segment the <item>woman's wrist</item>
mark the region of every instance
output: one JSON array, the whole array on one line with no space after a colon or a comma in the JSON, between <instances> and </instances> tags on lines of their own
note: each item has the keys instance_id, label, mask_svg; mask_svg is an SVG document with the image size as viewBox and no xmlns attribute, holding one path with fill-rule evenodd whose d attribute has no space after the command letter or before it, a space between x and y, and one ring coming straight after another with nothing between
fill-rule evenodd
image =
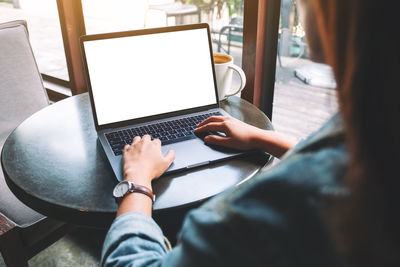
<instances>
[{"instance_id":1,"label":"woman's wrist","mask_svg":"<svg viewBox=\"0 0 400 267\"><path fill-rule=\"evenodd\" d=\"M143 213L151 217L151 212L153 201L149 195L142 193L136 191L128 194L123 198L119 204L119 207L117 212L117 216L124 214L124 213L134 211ZM129 181L137 185L143 186L153 192L151 181L152 180L150 175L144 172L132 171L125 171L124 174L124 180Z\"/></svg>"},{"instance_id":2,"label":"woman's wrist","mask_svg":"<svg viewBox=\"0 0 400 267\"><path fill-rule=\"evenodd\" d=\"M133 192L126 195L119 204L117 213L117 217L127 212L133 212L131 211L140 212L150 216L152 215L152 205L153 203L151 198L147 195L141 193L135 192Z\"/></svg>"},{"instance_id":3,"label":"woman's wrist","mask_svg":"<svg viewBox=\"0 0 400 267\"><path fill-rule=\"evenodd\" d=\"M126 180L134 183L135 184L144 186L152 190L152 186L151 179L149 174L133 172L129 172L124 174L124 180Z\"/></svg>"},{"instance_id":4,"label":"woman's wrist","mask_svg":"<svg viewBox=\"0 0 400 267\"><path fill-rule=\"evenodd\" d=\"M265 137L266 131L258 128L256 128L250 138L250 149L259 149L264 150L266 139L265 141Z\"/></svg>"}]
</instances>

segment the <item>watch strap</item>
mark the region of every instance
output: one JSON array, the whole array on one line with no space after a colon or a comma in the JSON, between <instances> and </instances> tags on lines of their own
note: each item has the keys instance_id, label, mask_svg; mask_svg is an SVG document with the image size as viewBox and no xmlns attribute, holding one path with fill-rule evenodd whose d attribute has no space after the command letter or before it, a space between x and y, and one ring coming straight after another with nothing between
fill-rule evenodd
<instances>
[{"instance_id":1,"label":"watch strap","mask_svg":"<svg viewBox=\"0 0 400 267\"><path fill-rule=\"evenodd\" d=\"M146 195L150 197L153 203L155 202L155 198L156 198L155 194L148 188L144 186L140 185L139 185L132 183L131 187L130 188L130 192L133 193L141 193Z\"/></svg>"}]
</instances>

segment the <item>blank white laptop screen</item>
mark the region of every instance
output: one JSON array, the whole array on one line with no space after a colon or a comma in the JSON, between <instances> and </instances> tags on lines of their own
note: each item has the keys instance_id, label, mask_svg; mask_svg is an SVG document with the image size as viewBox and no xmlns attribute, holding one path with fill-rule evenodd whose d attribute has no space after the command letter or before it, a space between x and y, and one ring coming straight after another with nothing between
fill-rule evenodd
<instances>
[{"instance_id":1,"label":"blank white laptop screen","mask_svg":"<svg viewBox=\"0 0 400 267\"><path fill-rule=\"evenodd\" d=\"M207 31L206 28L180 31L88 41L84 42L86 58L98 123L100 125L166 113L213 104L217 102L215 91Z\"/></svg>"}]
</instances>

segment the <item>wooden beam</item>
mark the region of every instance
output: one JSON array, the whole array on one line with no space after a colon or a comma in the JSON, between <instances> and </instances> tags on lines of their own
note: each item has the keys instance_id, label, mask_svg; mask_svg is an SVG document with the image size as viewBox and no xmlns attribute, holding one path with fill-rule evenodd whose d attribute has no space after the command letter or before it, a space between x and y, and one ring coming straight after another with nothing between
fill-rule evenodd
<instances>
[{"instance_id":1,"label":"wooden beam","mask_svg":"<svg viewBox=\"0 0 400 267\"><path fill-rule=\"evenodd\" d=\"M272 116L276 70L277 54L278 40L279 20L280 16L281 0L263 0L260 9L264 9L263 16L264 19L260 22L263 26L263 43L260 42L259 47L257 46L260 55L257 59L263 62L258 62L256 75L257 79L257 88L261 88L256 91L261 93L257 95L258 99L258 106L268 117L272 122Z\"/></svg>"},{"instance_id":2,"label":"wooden beam","mask_svg":"<svg viewBox=\"0 0 400 267\"><path fill-rule=\"evenodd\" d=\"M57 0L58 9L61 28L68 70L70 82L71 91L73 95L83 93L87 91L87 89L83 73L83 65L81 57L79 41L79 37L86 34L83 14L81 0Z\"/></svg>"},{"instance_id":3,"label":"wooden beam","mask_svg":"<svg viewBox=\"0 0 400 267\"><path fill-rule=\"evenodd\" d=\"M4 234L6 233L15 227L16 227L16 224L10 220L5 216L1 213L0 214L0 237Z\"/></svg>"},{"instance_id":4,"label":"wooden beam","mask_svg":"<svg viewBox=\"0 0 400 267\"><path fill-rule=\"evenodd\" d=\"M254 1L244 1L244 27L243 46L242 67L246 75L247 81L246 86L242 93L242 97L248 101L259 107L261 103L261 89L263 68L264 62L263 63L265 40L266 35L267 5L268 0L256 0Z\"/></svg>"},{"instance_id":5,"label":"wooden beam","mask_svg":"<svg viewBox=\"0 0 400 267\"><path fill-rule=\"evenodd\" d=\"M47 88L46 89L46 90L49 100L53 102L57 102L59 101L67 98L70 97L69 95L61 93L57 91Z\"/></svg>"},{"instance_id":6,"label":"wooden beam","mask_svg":"<svg viewBox=\"0 0 400 267\"><path fill-rule=\"evenodd\" d=\"M270 119L272 115L273 94L275 79L276 60L277 50L278 32L280 8L281 0L256 0L254 1L244 1L244 29L243 46L242 67L246 75L247 83L245 88L242 93L243 98L260 108Z\"/></svg>"},{"instance_id":7,"label":"wooden beam","mask_svg":"<svg viewBox=\"0 0 400 267\"><path fill-rule=\"evenodd\" d=\"M256 57L254 62L255 66L254 89L253 103L260 108L262 94L261 90L263 89L261 87L263 71L264 64L263 60L264 56L264 50L266 34L266 24L267 18L266 14L267 8L267 0L258 0L258 13L257 28L256 51Z\"/></svg>"},{"instance_id":8,"label":"wooden beam","mask_svg":"<svg viewBox=\"0 0 400 267\"><path fill-rule=\"evenodd\" d=\"M246 85L244 89L241 94L242 98L254 104L254 94L256 66L256 48L257 40L258 18L258 4L259 0L250 1L244 1L244 14L243 43L242 64L242 68L246 75L247 80Z\"/></svg>"}]
</instances>

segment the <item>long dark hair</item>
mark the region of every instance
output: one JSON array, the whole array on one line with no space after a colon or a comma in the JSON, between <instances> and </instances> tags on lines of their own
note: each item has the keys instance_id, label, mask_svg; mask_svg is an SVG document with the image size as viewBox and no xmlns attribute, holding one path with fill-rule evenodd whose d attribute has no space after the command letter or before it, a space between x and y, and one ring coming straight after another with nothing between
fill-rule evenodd
<instances>
[{"instance_id":1,"label":"long dark hair","mask_svg":"<svg viewBox=\"0 0 400 267\"><path fill-rule=\"evenodd\" d=\"M400 190L400 48L399 36L400 34L398 1L388 0L311 0L316 12L317 23L323 45L326 60L333 68L338 87L339 103L345 126L350 158L349 168L346 178L346 182L351 192L350 197L344 200L334 200L327 216L334 240L346 266L400 266L400 222L399 218Z\"/></svg>"}]
</instances>

